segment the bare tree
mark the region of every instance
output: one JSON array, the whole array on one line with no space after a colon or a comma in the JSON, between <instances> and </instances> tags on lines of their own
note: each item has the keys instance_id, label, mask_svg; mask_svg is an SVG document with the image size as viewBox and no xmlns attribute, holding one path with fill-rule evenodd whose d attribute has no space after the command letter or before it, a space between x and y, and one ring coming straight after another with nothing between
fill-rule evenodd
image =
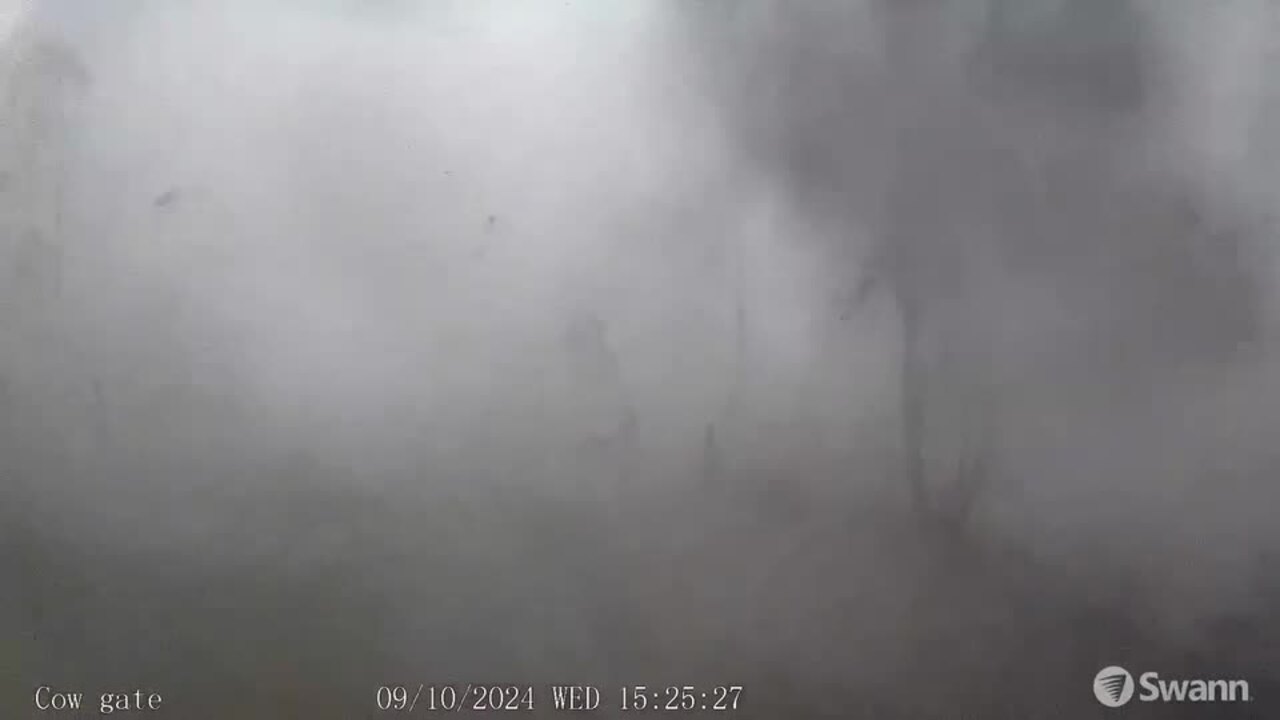
<instances>
[{"instance_id":1,"label":"bare tree","mask_svg":"<svg viewBox=\"0 0 1280 720\"><path fill-rule=\"evenodd\" d=\"M4 129L9 152L5 173L18 217L10 221L22 228L19 241L12 250L13 272L18 286L47 298L59 294L64 251L65 213L68 172L66 164L70 104L90 85L91 75L75 49L57 40L19 32L6 50L14 54L6 88L9 119Z\"/></svg>"},{"instance_id":2,"label":"bare tree","mask_svg":"<svg viewBox=\"0 0 1280 720\"><path fill-rule=\"evenodd\" d=\"M977 4L938 0L868 0L858 3L801 4L747 0L688 4L691 44L746 158L771 177L795 205L845 230L826 251L849 271L855 304L884 296L896 311L900 477L916 514L931 528L963 531L997 466L1002 392L995 379L1006 363L1038 363L1031 371L1050 385L1061 380L1120 389L1154 383L1163 369L1227 359L1256 332L1259 288L1236 256L1246 239L1238 216L1203 222L1210 205L1195 186L1148 168L1131 128L1140 127L1166 59L1149 40L1154 26L1131 0L991 0ZM1078 335L1052 339L1062 350L1053 361L1019 357L1003 336L986 286L1011 281L1049 286L1074 317L1088 317ZM981 425L972 447L956 450L947 423L953 413Z\"/></svg>"}]
</instances>

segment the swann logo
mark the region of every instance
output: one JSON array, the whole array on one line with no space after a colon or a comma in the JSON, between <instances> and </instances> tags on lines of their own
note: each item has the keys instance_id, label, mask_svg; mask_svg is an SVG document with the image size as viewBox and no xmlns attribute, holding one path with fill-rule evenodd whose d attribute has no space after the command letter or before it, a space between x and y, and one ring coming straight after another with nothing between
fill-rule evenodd
<instances>
[{"instance_id":1,"label":"swann logo","mask_svg":"<svg viewBox=\"0 0 1280 720\"><path fill-rule=\"evenodd\" d=\"M1253 700L1248 682L1244 680L1200 679L1162 680L1157 672L1145 672L1139 676L1137 684L1143 690L1136 697L1140 702L1247 702ZM1110 666L1101 670L1094 678L1093 687L1096 699L1106 707L1116 708L1126 705L1135 697L1135 683L1133 677L1126 669L1118 666Z\"/></svg>"},{"instance_id":2,"label":"swann logo","mask_svg":"<svg viewBox=\"0 0 1280 720\"><path fill-rule=\"evenodd\" d=\"M1118 666L1110 666L1101 670L1095 677L1093 685L1095 696L1102 705L1109 707L1121 707L1130 701L1134 693L1134 680L1128 671Z\"/></svg>"}]
</instances>

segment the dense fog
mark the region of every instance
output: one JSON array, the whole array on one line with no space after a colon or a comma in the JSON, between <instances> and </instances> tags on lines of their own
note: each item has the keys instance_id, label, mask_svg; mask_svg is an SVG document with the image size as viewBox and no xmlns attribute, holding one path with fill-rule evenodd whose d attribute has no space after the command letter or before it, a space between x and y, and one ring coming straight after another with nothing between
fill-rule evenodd
<instances>
[{"instance_id":1,"label":"dense fog","mask_svg":"<svg viewBox=\"0 0 1280 720\"><path fill-rule=\"evenodd\" d=\"M534 717L556 715L550 684L598 685L601 717L619 716L625 687L742 687L737 709L704 714L756 718L1272 717L1280 706L1280 449L1280 269L1275 220L1280 86L1266 73L1280 46L1280 10L1267 1L1035 0L652 1L334 0L2 0L0 21L0 716L39 718L52 691L81 692L92 715L103 692L159 693L158 718L358 718L400 714L379 708L379 687L532 685ZM1098 704L1094 675L1110 664L1171 679L1245 679L1247 702Z\"/></svg>"}]
</instances>

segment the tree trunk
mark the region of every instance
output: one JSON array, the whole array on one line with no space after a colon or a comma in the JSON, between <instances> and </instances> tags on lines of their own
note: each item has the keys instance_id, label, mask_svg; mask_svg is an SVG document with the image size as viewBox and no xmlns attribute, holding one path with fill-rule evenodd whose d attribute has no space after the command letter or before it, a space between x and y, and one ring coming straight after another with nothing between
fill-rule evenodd
<instances>
[{"instance_id":1,"label":"tree trunk","mask_svg":"<svg viewBox=\"0 0 1280 720\"><path fill-rule=\"evenodd\" d=\"M925 386L924 365L919 343L920 327L920 315L916 299L904 288L896 292L901 324L901 343L899 369L901 418L902 422L902 458L904 479L908 485L913 509L922 519L928 516L930 507L926 484L926 472L924 452L925 414Z\"/></svg>"}]
</instances>

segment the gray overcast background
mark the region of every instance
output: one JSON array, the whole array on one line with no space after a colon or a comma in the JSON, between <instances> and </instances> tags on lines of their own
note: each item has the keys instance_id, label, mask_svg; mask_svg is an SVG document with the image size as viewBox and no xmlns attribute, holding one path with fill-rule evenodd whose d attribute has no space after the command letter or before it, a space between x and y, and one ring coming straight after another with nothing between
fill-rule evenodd
<instances>
[{"instance_id":1,"label":"gray overcast background","mask_svg":"<svg viewBox=\"0 0 1280 720\"><path fill-rule=\"evenodd\" d=\"M1111 663L1173 677L1245 677L1257 701L1243 707L1133 705L1126 717L1263 717L1280 702L1280 492L1280 301L1275 226L1280 8L1267 0L1181 1L544 2L357 0L3 0L0 154L0 716L29 717L37 685L97 694L141 687L164 695L163 718L373 718L379 685L535 683L539 718L551 705L546 683L601 683L611 717L622 685L743 684L740 718L1094 718L1093 673Z\"/></svg>"}]
</instances>

